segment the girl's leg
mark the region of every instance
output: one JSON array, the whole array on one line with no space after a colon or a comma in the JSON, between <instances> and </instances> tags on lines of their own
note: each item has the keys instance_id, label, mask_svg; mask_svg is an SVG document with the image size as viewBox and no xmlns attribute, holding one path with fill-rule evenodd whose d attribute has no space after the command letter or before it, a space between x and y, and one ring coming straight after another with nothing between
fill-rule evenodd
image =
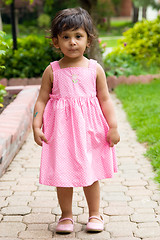
<instances>
[{"instance_id":1,"label":"girl's leg","mask_svg":"<svg viewBox=\"0 0 160 240\"><path fill-rule=\"evenodd\" d=\"M84 187L84 191L88 205L89 211L89 217L94 216L100 217L99 209L100 207L100 191L99 182L97 181L95 182L90 186ZM89 221L94 222L98 222L100 221L96 219L92 219Z\"/></svg>"},{"instance_id":2,"label":"girl's leg","mask_svg":"<svg viewBox=\"0 0 160 240\"><path fill-rule=\"evenodd\" d=\"M61 218L70 218L74 217L72 215L72 200L73 192L73 188L69 188L57 187L57 193L58 199L62 213ZM62 224L69 224L72 222L69 220L65 220L67 221L63 221ZM61 224L60 222L59 224Z\"/></svg>"}]
</instances>

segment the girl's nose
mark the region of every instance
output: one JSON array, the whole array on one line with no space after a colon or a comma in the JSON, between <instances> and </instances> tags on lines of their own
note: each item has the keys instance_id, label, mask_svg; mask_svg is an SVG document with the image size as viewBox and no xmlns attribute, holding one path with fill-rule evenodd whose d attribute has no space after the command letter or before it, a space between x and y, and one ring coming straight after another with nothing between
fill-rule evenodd
<instances>
[{"instance_id":1,"label":"girl's nose","mask_svg":"<svg viewBox=\"0 0 160 240\"><path fill-rule=\"evenodd\" d=\"M76 42L74 38L71 38L70 43L72 45L76 45Z\"/></svg>"}]
</instances>

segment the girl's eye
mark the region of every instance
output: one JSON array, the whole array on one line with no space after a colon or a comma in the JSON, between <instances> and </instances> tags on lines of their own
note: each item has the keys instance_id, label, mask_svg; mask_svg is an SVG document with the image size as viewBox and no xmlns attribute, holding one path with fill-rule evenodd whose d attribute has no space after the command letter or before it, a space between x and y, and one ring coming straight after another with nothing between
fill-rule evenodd
<instances>
[{"instance_id":1,"label":"girl's eye","mask_svg":"<svg viewBox=\"0 0 160 240\"><path fill-rule=\"evenodd\" d=\"M68 39L70 37L66 36L63 36L63 39Z\"/></svg>"},{"instance_id":2,"label":"girl's eye","mask_svg":"<svg viewBox=\"0 0 160 240\"><path fill-rule=\"evenodd\" d=\"M77 35L76 38L79 39L81 38L81 35Z\"/></svg>"}]
</instances>

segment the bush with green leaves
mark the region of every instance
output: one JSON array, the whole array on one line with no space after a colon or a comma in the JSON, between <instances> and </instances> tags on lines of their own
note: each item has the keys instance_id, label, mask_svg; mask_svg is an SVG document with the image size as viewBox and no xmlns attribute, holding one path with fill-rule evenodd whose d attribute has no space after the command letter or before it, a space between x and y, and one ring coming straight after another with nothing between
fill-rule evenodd
<instances>
[{"instance_id":1,"label":"bush with green leaves","mask_svg":"<svg viewBox=\"0 0 160 240\"><path fill-rule=\"evenodd\" d=\"M0 77L4 77L9 79L14 77L21 78L26 78L37 77L41 76L44 70L51 61L57 60L60 58L60 54L54 51L52 46L51 44L51 40L41 37L34 35L30 35L24 38L18 39L18 50L13 51L12 48L12 43L13 42L9 41L9 47L6 51L6 55L3 56L1 60L0 65L2 64L6 66L6 70L2 72Z\"/></svg>"},{"instance_id":2,"label":"bush with green leaves","mask_svg":"<svg viewBox=\"0 0 160 240\"><path fill-rule=\"evenodd\" d=\"M2 69L6 69L5 68L4 64L1 64L1 60L2 56L4 56L6 52L6 50L8 46L6 42L4 41L4 37L5 33L1 31L0 32L0 71L2 71ZM4 96L6 95L5 85L4 87L1 83L0 86L0 107L3 107L3 104L2 104L4 100Z\"/></svg>"},{"instance_id":3,"label":"bush with green leaves","mask_svg":"<svg viewBox=\"0 0 160 240\"><path fill-rule=\"evenodd\" d=\"M131 28L127 31L123 33L124 38L120 41L120 46L118 50L118 52L122 53L126 53L133 56L137 60L142 60L146 59L148 64L152 63L154 61L158 61L160 64L160 59L159 55L160 51L160 17L159 15L156 19L152 21L144 20L141 22L136 23L133 28Z\"/></svg>"},{"instance_id":4,"label":"bush with green leaves","mask_svg":"<svg viewBox=\"0 0 160 240\"><path fill-rule=\"evenodd\" d=\"M49 15L45 14L41 14L38 18L38 26L41 28L48 28L50 25L51 20Z\"/></svg>"},{"instance_id":5,"label":"bush with green leaves","mask_svg":"<svg viewBox=\"0 0 160 240\"><path fill-rule=\"evenodd\" d=\"M2 31L0 31L0 69L4 69L5 67L2 63L1 65L1 61L2 55L5 55L6 51L6 50L8 46L4 39L5 33Z\"/></svg>"},{"instance_id":6,"label":"bush with green leaves","mask_svg":"<svg viewBox=\"0 0 160 240\"><path fill-rule=\"evenodd\" d=\"M4 100L4 97L7 93L5 89L5 86L1 85L3 84L0 84L0 107L3 107L3 104L2 105L1 102L2 104Z\"/></svg>"},{"instance_id":7,"label":"bush with green leaves","mask_svg":"<svg viewBox=\"0 0 160 240\"><path fill-rule=\"evenodd\" d=\"M137 75L145 73L151 73L157 71L160 64L160 15L156 20L150 21L144 20L135 24L133 28L130 29L123 33L123 38L119 40L119 46L113 50L110 54L107 55L104 61L106 69L107 75L127 75L127 76L132 74Z\"/></svg>"}]
</instances>

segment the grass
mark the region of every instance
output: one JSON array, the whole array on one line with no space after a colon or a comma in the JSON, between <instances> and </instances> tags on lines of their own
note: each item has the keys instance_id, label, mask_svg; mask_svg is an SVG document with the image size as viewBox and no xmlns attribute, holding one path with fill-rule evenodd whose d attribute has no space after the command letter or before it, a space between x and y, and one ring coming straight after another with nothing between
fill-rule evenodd
<instances>
[{"instance_id":1,"label":"grass","mask_svg":"<svg viewBox=\"0 0 160 240\"><path fill-rule=\"evenodd\" d=\"M98 26L99 35L104 37L107 36L121 36L123 32L132 27L133 27L134 24L130 21L115 20L111 20L111 26L110 30L106 31L106 29L103 29L105 28L101 26L101 27Z\"/></svg>"},{"instance_id":2,"label":"grass","mask_svg":"<svg viewBox=\"0 0 160 240\"><path fill-rule=\"evenodd\" d=\"M100 36L99 38L101 39L101 44L104 44L105 42L107 48L108 47L117 47L118 45L118 41L121 37L122 39L122 36L116 37L104 37Z\"/></svg>"},{"instance_id":3,"label":"grass","mask_svg":"<svg viewBox=\"0 0 160 240\"><path fill-rule=\"evenodd\" d=\"M123 85L119 85L115 90L118 98L122 101L123 107L127 114L129 122L134 130L136 131L137 139L140 143L147 143L147 150L145 156L149 158L154 169L156 173L155 179L160 183L160 106L160 79L152 81L150 84L143 84Z\"/></svg>"}]
</instances>

